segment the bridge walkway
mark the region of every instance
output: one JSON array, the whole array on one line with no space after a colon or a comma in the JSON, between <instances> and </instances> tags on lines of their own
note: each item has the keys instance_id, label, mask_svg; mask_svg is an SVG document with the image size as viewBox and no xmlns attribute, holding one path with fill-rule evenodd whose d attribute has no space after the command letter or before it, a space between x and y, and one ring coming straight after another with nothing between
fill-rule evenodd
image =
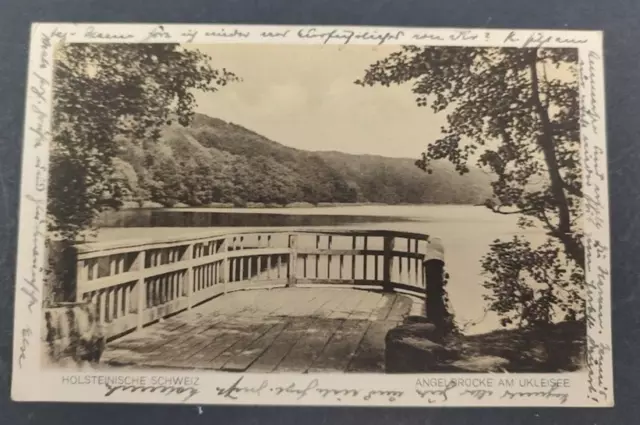
<instances>
[{"instance_id":1,"label":"bridge walkway","mask_svg":"<svg viewBox=\"0 0 640 425\"><path fill-rule=\"evenodd\" d=\"M113 366L220 370L234 372L276 373L281 372L311 373L334 372L356 372L367 373L384 371L384 339L388 330L394 327L410 314L416 314L424 301L405 294L339 287L320 287L316 286L249 290L233 292L213 299L191 309L160 321L109 343L100 362Z\"/></svg>"}]
</instances>

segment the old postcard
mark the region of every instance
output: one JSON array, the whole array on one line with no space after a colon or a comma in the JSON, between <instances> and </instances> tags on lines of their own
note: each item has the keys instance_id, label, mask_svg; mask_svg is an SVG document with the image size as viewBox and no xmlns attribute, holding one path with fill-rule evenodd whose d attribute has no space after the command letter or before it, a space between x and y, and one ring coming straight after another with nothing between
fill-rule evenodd
<instances>
[{"instance_id":1,"label":"old postcard","mask_svg":"<svg viewBox=\"0 0 640 425\"><path fill-rule=\"evenodd\" d=\"M601 32L461 29L42 23L33 25L29 66L17 268L12 395L17 401L398 406L613 406L608 202L602 37Z\"/></svg>"}]
</instances>

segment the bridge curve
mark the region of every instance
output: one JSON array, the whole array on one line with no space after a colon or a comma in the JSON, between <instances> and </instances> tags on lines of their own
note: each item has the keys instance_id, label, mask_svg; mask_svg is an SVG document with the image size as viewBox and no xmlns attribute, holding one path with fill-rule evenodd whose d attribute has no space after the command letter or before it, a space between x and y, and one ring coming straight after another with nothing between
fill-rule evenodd
<instances>
[{"instance_id":1,"label":"bridge curve","mask_svg":"<svg viewBox=\"0 0 640 425\"><path fill-rule=\"evenodd\" d=\"M221 295L242 290L311 285L364 287L385 292L407 292L425 299L425 314L435 323L442 319L444 308L442 292L444 259L442 244L425 234L381 230L325 229L255 229L205 232L199 237L156 238L84 244L76 246L76 276L75 299L77 303L87 303L95 308L96 319L106 336L110 340L206 302Z\"/></svg>"}]
</instances>

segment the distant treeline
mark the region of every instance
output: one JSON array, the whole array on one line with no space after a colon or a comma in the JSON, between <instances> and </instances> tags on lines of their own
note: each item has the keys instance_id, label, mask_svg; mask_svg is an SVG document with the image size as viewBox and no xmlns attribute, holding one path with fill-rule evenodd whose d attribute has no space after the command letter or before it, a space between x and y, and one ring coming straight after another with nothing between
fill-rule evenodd
<instances>
[{"instance_id":1,"label":"distant treeline","mask_svg":"<svg viewBox=\"0 0 640 425\"><path fill-rule=\"evenodd\" d=\"M481 173L473 173L462 177L445 164L436 164L433 174L427 174L415 167L413 160L381 157L370 155L353 155L336 152L308 152L284 146L240 126L198 114L188 128L172 123L164 129L160 142L123 141L123 147L115 162L116 176L125 192L124 199L134 204L160 204L164 206L257 206L272 207L286 205L330 205L350 203L415 204L481 204L490 194L489 177Z\"/></svg>"}]
</instances>

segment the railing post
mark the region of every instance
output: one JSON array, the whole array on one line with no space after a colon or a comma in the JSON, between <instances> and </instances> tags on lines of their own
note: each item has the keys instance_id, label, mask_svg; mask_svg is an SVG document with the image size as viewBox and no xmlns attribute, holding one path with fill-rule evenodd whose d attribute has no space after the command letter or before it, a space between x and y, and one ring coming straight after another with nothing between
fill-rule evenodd
<instances>
[{"instance_id":1,"label":"railing post","mask_svg":"<svg viewBox=\"0 0 640 425\"><path fill-rule=\"evenodd\" d=\"M84 285L88 278L88 273L86 260L78 259L76 261L76 285L74 289L75 291L75 299L77 303L83 301L84 295L79 289L79 287Z\"/></svg>"},{"instance_id":2,"label":"railing post","mask_svg":"<svg viewBox=\"0 0 640 425\"><path fill-rule=\"evenodd\" d=\"M394 236L384 236L383 266L383 292L392 292L393 290L392 282L391 278L392 274L393 254L394 246Z\"/></svg>"},{"instance_id":3,"label":"railing post","mask_svg":"<svg viewBox=\"0 0 640 425\"><path fill-rule=\"evenodd\" d=\"M290 252L289 259L289 269L287 285L288 287L292 287L296 285L297 281L296 271L297 267L297 254L298 246L297 248L298 238L298 234L290 234L289 237L289 244L288 244Z\"/></svg>"},{"instance_id":4,"label":"railing post","mask_svg":"<svg viewBox=\"0 0 640 425\"><path fill-rule=\"evenodd\" d=\"M146 251L142 250L137 254L135 269L138 271L139 277L137 281L137 329L141 329L144 325L144 312L146 304L146 292L144 272L145 266L145 259Z\"/></svg>"},{"instance_id":5,"label":"railing post","mask_svg":"<svg viewBox=\"0 0 640 425\"><path fill-rule=\"evenodd\" d=\"M222 262L221 280L223 284L223 293L226 294L227 292L227 283L229 279L228 259L227 255L228 249L228 244L227 239L228 238L224 237L220 248L220 252L224 254Z\"/></svg>"},{"instance_id":6,"label":"railing post","mask_svg":"<svg viewBox=\"0 0 640 425\"><path fill-rule=\"evenodd\" d=\"M425 304L425 315L429 322L436 326L436 328L442 330L445 324L446 308L444 300L444 248L439 238L432 238L427 245L424 264L425 275L426 279L425 290L426 299Z\"/></svg>"},{"instance_id":7,"label":"railing post","mask_svg":"<svg viewBox=\"0 0 640 425\"><path fill-rule=\"evenodd\" d=\"M185 291L185 295L187 299L187 309L191 309L193 304L192 299L193 289L194 275L193 266L189 265L186 270L185 277L185 284L186 286ZM190 244L187 248L184 257L183 261L190 262L194 257L194 244Z\"/></svg>"}]
</instances>

